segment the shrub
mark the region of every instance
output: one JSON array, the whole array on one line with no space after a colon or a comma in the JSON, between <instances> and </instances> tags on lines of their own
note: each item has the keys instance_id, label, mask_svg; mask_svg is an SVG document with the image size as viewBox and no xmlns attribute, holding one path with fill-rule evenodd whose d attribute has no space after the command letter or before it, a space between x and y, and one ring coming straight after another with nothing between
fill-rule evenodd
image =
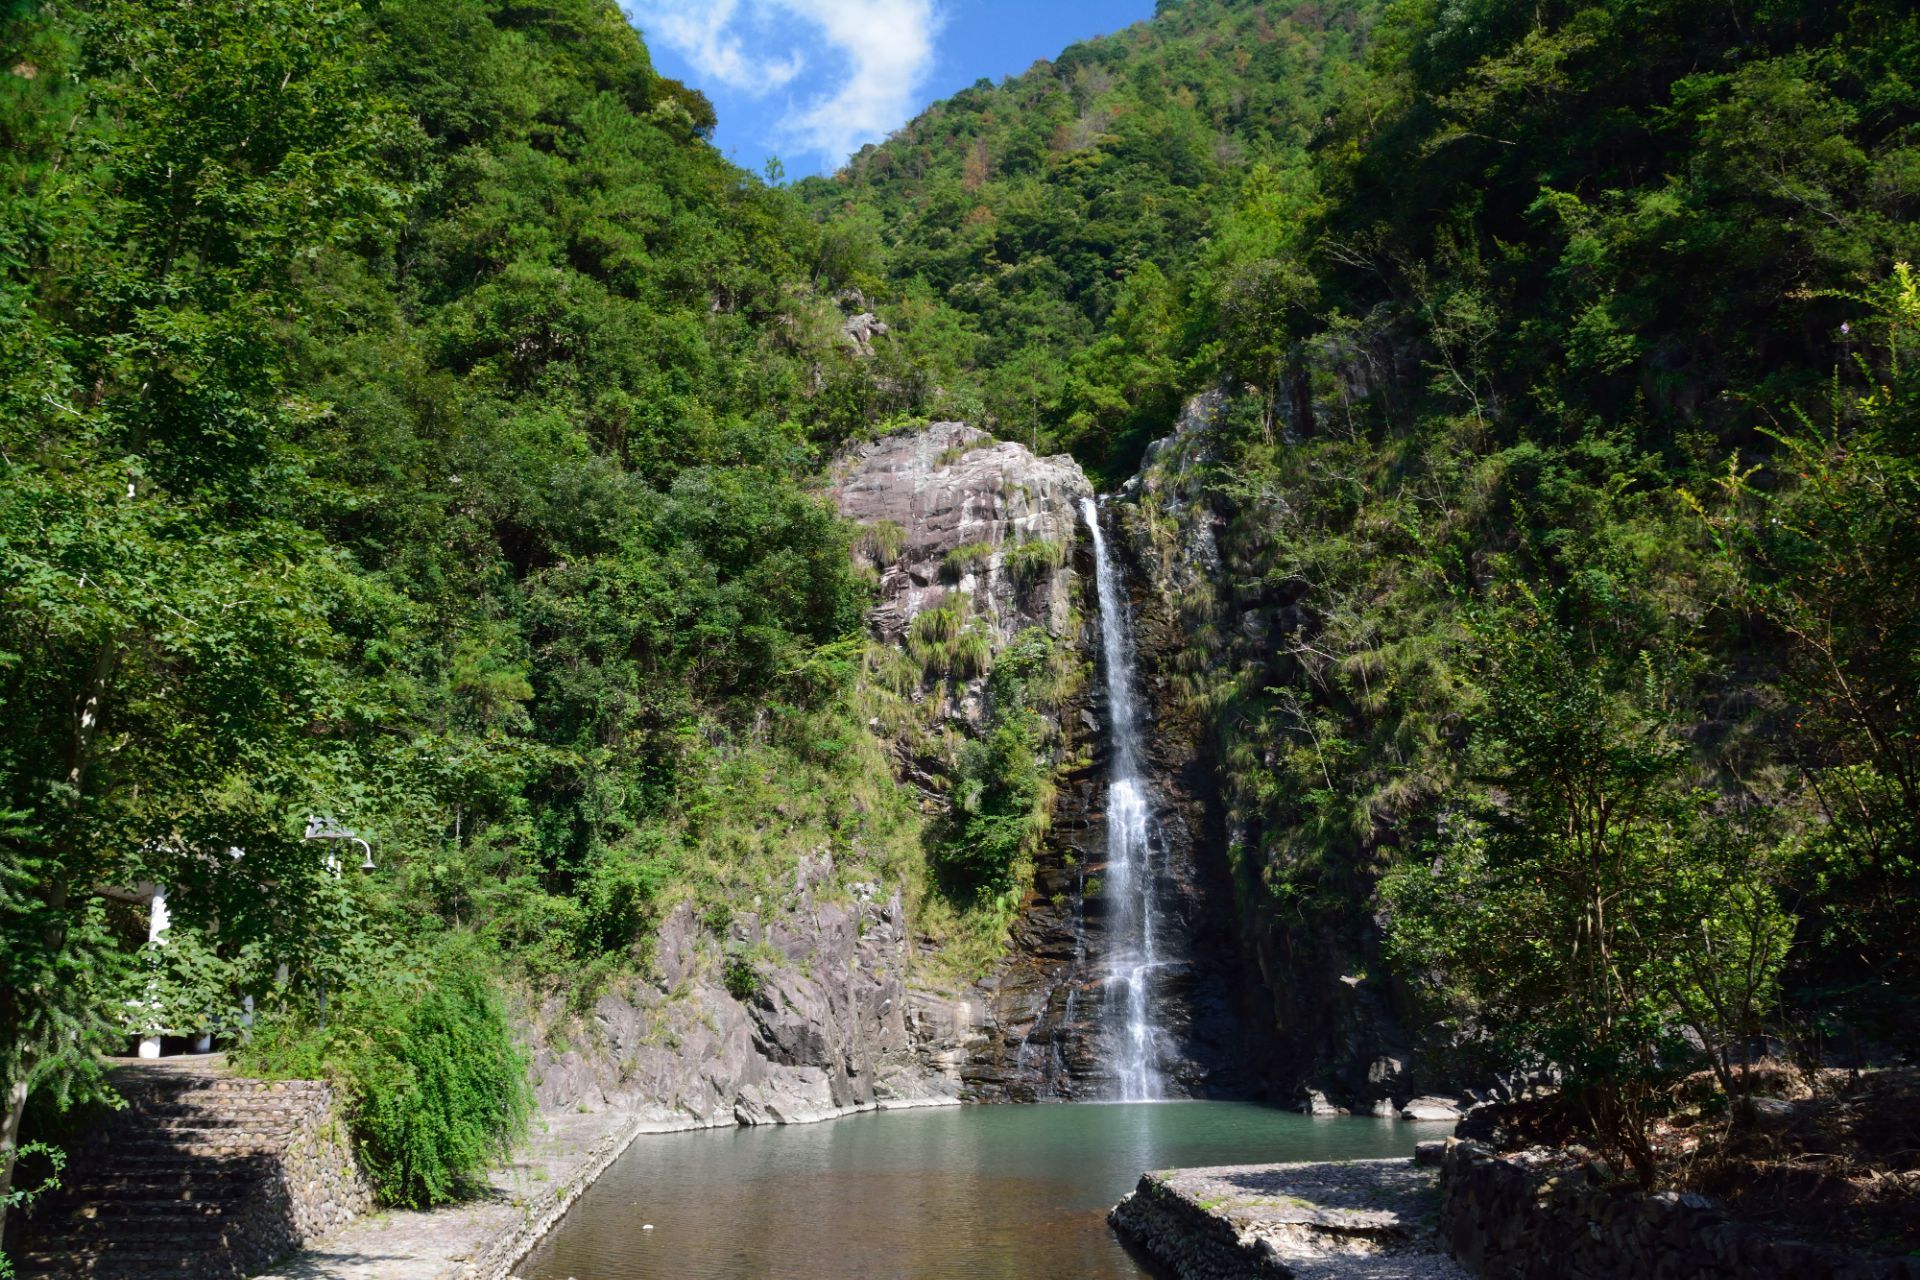
<instances>
[{"instance_id":1,"label":"shrub","mask_svg":"<svg viewBox=\"0 0 1920 1280\"><path fill-rule=\"evenodd\" d=\"M986 632L977 626L970 626L952 642L947 668L956 678L967 680L986 675L992 660L991 641Z\"/></svg>"},{"instance_id":2,"label":"shrub","mask_svg":"<svg viewBox=\"0 0 1920 1280\"><path fill-rule=\"evenodd\" d=\"M723 982L728 992L737 1000L744 1002L757 996L764 990L765 980L750 956L740 953L729 955L724 969Z\"/></svg>"},{"instance_id":3,"label":"shrub","mask_svg":"<svg viewBox=\"0 0 1920 1280\"><path fill-rule=\"evenodd\" d=\"M1066 542L1054 540L1037 540L1020 544L1009 551L1005 558L1006 568L1014 580L1023 586L1037 582L1066 562L1068 551Z\"/></svg>"},{"instance_id":4,"label":"shrub","mask_svg":"<svg viewBox=\"0 0 1920 1280\"><path fill-rule=\"evenodd\" d=\"M525 1061L513 1041L503 1003L468 948L442 958L429 986L397 1009L391 1020L373 1026L349 1061L350 1117L362 1166L385 1204L421 1209L461 1198L490 1160L504 1157L523 1130L531 1107Z\"/></svg>"},{"instance_id":5,"label":"shrub","mask_svg":"<svg viewBox=\"0 0 1920 1280\"><path fill-rule=\"evenodd\" d=\"M908 643L911 650L924 651L949 644L961 629L960 611L953 603L918 614L911 624Z\"/></svg>"},{"instance_id":6,"label":"shrub","mask_svg":"<svg viewBox=\"0 0 1920 1280\"><path fill-rule=\"evenodd\" d=\"M974 542L958 546L947 552L942 561L942 575L947 581L955 582L969 572L981 569L988 564L994 549L990 544L983 542Z\"/></svg>"},{"instance_id":7,"label":"shrub","mask_svg":"<svg viewBox=\"0 0 1920 1280\"><path fill-rule=\"evenodd\" d=\"M523 1130L532 1106L525 1061L515 1044L507 1014L477 947L464 939L445 944L413 970L403 970L383 982L342 992L325 1029L292 1015L263 1016L252 1039L235 1054L236 1066L267 1078L330 1078L342 1085L358 1161L384 1205L423 1209L468 1195L488 1162L505 1157Z\"/></svg>"}]
</instances>

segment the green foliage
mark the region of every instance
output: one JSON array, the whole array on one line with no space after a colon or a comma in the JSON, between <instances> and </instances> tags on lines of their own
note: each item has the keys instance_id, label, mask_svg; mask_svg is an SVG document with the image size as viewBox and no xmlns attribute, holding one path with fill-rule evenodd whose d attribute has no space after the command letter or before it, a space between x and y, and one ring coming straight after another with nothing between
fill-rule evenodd
<instances>
[{"instance_id":1,"label":"green foliage","mask_svg":"<svg viewBox=\"0 0 1920 1280\"><path fill-rule=\"evenodd\" d=\"M28 1206L42 1196L59 1188L61 1175L65 1168L66 1156L62 1149L43 1142L31 1142L6 1150L4 1158L9 1162L10 1172L14 1161L45 1160L49 1170L41 1182L34 1186L24 1188L11 1185L0 1197L0 1220L4 1220L7 1211ZM0 1252L0 1280L10 1280L15 1274L12 1262L4 1252Z\"/></svg>"},{"instance_id":2,"label":"green foliage","mask_svg":"<svg viewBox=\"0 0 1920 1280\"><path fill-rule=\"evenodd\" d=\"M1478 619L1474 640L1489 697L1473 728L1474 760L1497 790L1438 847L1432 865L1405 864L1384 883L1394 958L1467 997L1474 1016L1494 1028L1505 1060L1561 1068L1598 1134L1624 1152L1645 1181L1657 1164L1648 1135L1661 1087L1687 1065L1680 1026L1700 1032L1724 1069L1731 1043L1752 1036L1772 994L1792 930L1744 839L1713 832L1707 796L1684 785L1685 752L1670 710L1678 672L1670 656L1597 649L1591 629L1559 620L1570 600L1523 595L1521 602Z\"/></svg>"},{"instance_id":3,"label":"green foliage","mask_svg":"<svg viewBox=\"0 0 1920 1280\"><path fill-rule=\"evenodd\" d=\"M94 890L152 879L207 881L198 911L243 917L263 878L301 879L277 863L288 819L324 770L324 736L309 729L354 715L334 662L345 646L326 616L350 591L339 561L298 517L307 486L292 437L315 419L316 407L299 391L281 335L306 298L302 270L348 244L373 241L394 227L404 185L384 165L408 132L364 72L359 11L346 4L196 6L132 0L76 10L53 6L11 14L6 30L38 74L9 73L3 90L5 246L0 265L0 650L0 695L10 728L0 752L0 809L20 817L0 833L0 923L9 970L0 1005L0 1080L42 1087L117 1032L118 924ZM181 855L197 843L257 851L241 875L209 877Z\"/></svg>"},{"instance_id":4,"label":"green foliage","mask_svg":"<svg viewBox=\"0 0 1920 1280\"><path fill-rule=\"evenodd\" d=\"M1066 563L1070 547L1063 541L1042 539L1019 543L1005 553L1005 568L1016 583L1028 586L1043 580Z\"/></svg>"},{"instance_id":5,"label":"green foliage","mask_svg":"<svg viewBox=\"0 0 1920 1280\"><path fill-rule=\"evenodd\" d=\"M1029 635L998 656L964 596L915 617L902 655L859 638L873 572L899 558L905 531L880 524L853 543L811 480L837 446L889 424L955 414L1118 479L1199 389L1222 391L1137 491L1153 553L1171 554L1204 509L1224 572L1183 584L1170 684L1213 755L1239 888L1262 927L1371 973L1380 877L1402 966L1468 1025L1509 1025L1508 1053L1560 1061L1587 1087L1597 1128L1631 1151L1679 1027L1707 1045L1732 1092L1736 1043L1781 991L1910 1045L1918 964L1908 919L1920 852L1915 616L1915 284L1920 18L1891 3L1251 4L1198 0L937 105L833 179L770 188L713 151L711 104L656 73L638 34L606 0L554 0L536 14L472 1L106 2L8 9L11 72L0 77L0 926L0 1080L61 1101L85 1096L133 998L155 1026L231 1025L241 994L260 996L268 1021L249 1053L283 1071L384 1063L396 1092L364 1095L389 1194L422 1202L452 1193L517 1115L485 990L457 980L438 1004L409 983L450 929L501 955L514 979L580 999L645 959L654 922L683 900L707 918L785 882L803 851L899 882L980 970L1003 940L1050 802L1049 709L1085 677L1072 655ZM915 744L952 763L951 814L931 842L874 729L908 737L962 682L985 679L987 720L972 740ZM379 847L374 879L334 879L298 833L307 812L340 814ZM133 915L96 892L149 880L174 889L176 942L141 953ZM448 1046L474 1035L485 1079L446 1081L395 1043L406 1028ZM1070 548L1038 541L1001 550L1015 583L1043 581ZM891 338L859 356L840 337L847 307L882 311ZM922 893L929 855L952 900ZM317 1035L323 987L340 1031Z\"/></svg>"},{"instance_id":6,"label":"green foliage","mask_svg":"<svg viewBox=\"0 0 1920 1280\"><path fill-rule=\"evenodd\" d=\"M924 678L971 680L986 675L992 660L991 640L979 622L966 620L972 604L969 596L959 592L945 604L918 614L909 628L907 651L919 665Z\"/></svg>"},{"instance_id":7,"label":"green foliage","mask_svg":"<svg viewBox=\"0 0 1920 1280\"><path fill-rule=\"evenodd\" d=\"M1030 859L1049 821L1053 791L1043 723L1034 710L1029 683L1044 671L1052 656L1053 641L1035 628L1022 633L1010 647L988 681L988 717L980 733L962 746L952 789L949 822L938 849L938 866L949 892L965 901L1005 894L1024 878L1019 867Z\"/></svg>"},{"instance_id":8,"label":"green foliage","mask_svg":"<svg viewBox=\"0 0 1920 1280\"><path fill-rule=\"evenodd\" d=\"M1920 347L1920 284L1902 262L1869 292L1844 295L1863 308L1857 338L1847 326L1852 367L1838 370L1817 420L1810 409L1794 406L1788 423L1767 432L1778 451L1765 467L1744 470L1731 460L1712 511L1696 502L1731 573L1733 604L1787 639L1783 691L1794 705L1803 766L1822 819L1799 846L1797 878L1818 950L1799 976L1828 1016L1842 1013L1899 1042L1920 1034L1920 1011L1910 998L1920 971L1909 918L1920 875L1920 622L1911 608L1920 540L1920 387L1913 356Z\"/></svg>"},{"instance_id":9,"label":"green foliage","mask_svg":"<svg viewBox=\"0 0 1920 1280\"><path fill-rule=\"evenodd\" d=\"M745 1002L757 997L765 988L765 978L751 956L742 953L728 955L724 968L723 979L726 990L737 1000Z\"/></svg>"},{"instance_id":10,"label":"green foliage","mask_svg":"<svg viewBox=\"0 0 1920 1280\"><path fill-rule=\"evenodd\" d=\"M942 575L949 581L957 581L965 575L985 568L994 552L993 546L986 543L968 543L954 548L947 552L942 561Z\"/></svg>"},{"instance_id":11,"label":"green foliage","mask_svg":"<svg viewBox=\"0 0 1920 1280\"><path fill-rule=\"evenodd\" d=\"M905 545L905 530L894 521L881 520L862 526L853 544L855 554L878 570L898 559Z\"/></svg>"},{"instance_id":12,"label":"green foliage","mask_svg":"<svg viewBox=\"0 0 1920 1280\"><path fill-rule=\"evenodd\" d=\"M504 1158L523 1130L532 1104L523 1060L501 999L486 972L483 957L470 941L441 945L424 968L372 975L342 992L325 1028L293 1016L270 1020L238 1059L243 1068L268 1076L335 1077L346 1089L357 1158L384 1204L420 1209L462 1198L491 1161Z\"/></svg>"},{"instance_id":13,"label":"green foliage","mask_svg":"<svg viewBox=\"0 0 1920 1280\"><path fill-rule=\"evenodd\" d=\"M909 818L872 783L875 746L850 707L857 670L845 647L867 605L842 526L809 477L841 440L915 408L912 370L845 350L829 289L868 280L882 265L858 216L824 235L791 197L741 174L706 143L712 111L699 94L657 76L634 28L605 0L558 0L536 14L477 3L112 4L8 9L9 70L0 85L0 699L9 729L0 745L0 1081L66 1095L94 1053L131 1029L125 998L167 1027L230 1028L243 993L299 1026L316 1023L321 989L341 1011L447 927L505 953L517 978L581 994L646 961L649 930L672 899L719 900L768 878L845 803L846 866L883 865L898 879ZM339 815L378 849L376 878L335 883L299 826L314 811ZM139 956L135 914L95 894L146 880L171 888L177 943ZM432 1199L458 1179L408 1155L410 1102L384 1121L393 1195ZM819 791L793 828L758 835L771 776ZM471 1151L471 1134L437 1120L428 1144Z\"/></svg>"}]
</instances>

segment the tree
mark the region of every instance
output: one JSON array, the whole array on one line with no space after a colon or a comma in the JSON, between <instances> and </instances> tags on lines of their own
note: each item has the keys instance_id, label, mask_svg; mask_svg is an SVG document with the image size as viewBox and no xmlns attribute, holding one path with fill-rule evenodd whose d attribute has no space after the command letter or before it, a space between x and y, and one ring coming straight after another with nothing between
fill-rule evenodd
<instances>
[{"instance_id":1,"label":"tree","mask_svg":"<svg viewBox=\"0 0 1920 1280\"><path fill-rule=\"evenodd\" d=\"M1920 967L1910 908L1920 881L1920 610L1920 448L1920 279L1902 262L1870 293L1838 295L1865 308L1865 320L1842 330L1853 364L1836 371L1820 420L1800 409L1769 431L1778 452L1762 466L1746 471L1731 461L1714 510L1695 500L1735 585L1733 607L1788 643L1784 688L1793 702L1801 744L1798 760L1822 819L1801 846L1810 923L1830 957L1808 976L1880 1032L1912 1044L1920 1034L1920 1013L1911 1000Z\"/></svg>"},{"instance_id":2,"label":"tree","mask_svg":"<svg viewBox=\"0 0 1920 1280\"><path fill-rule=\"evenodd\" d=\"M1599 1140L1624 1154L1644 1183L1653 1180L1657 1160L1648 1136L1659 1086L1688 1060L1682 1025L1716 1037L1708 1043L1724 1066L1728 1040L1746 1035L1779 970L1789 931L1766 879L1736 841L1712 838L1708 797L1685 786L1686 748L1676 735L1673 705L1679 655L1619 654L1558 617L1564 599L1522 590L1517 603L1485 612L1474 631L1487 691L1486 709L1474 727L1473 752L1495 791L1438 844L1432 864L1404 866L1384 883L1393 952L1461 1004L1513 1062L1559 1069Z\"/></svg>"},{"instance_id":3,"label":"tree","mask_svg":"<svg viewBox=\"0 0 1920 1280\"><path fill-rule=\"evenodd\" d=\"M18 19L56 58L41 105L8 152L9 229L0 304L9 317L7 411L0 431L0 695L9 719L0 802L19 816L0 839L0 932L9 970L0 998L0 1076L10 1100L0 1141L10 1152L26 1095L60 1064L80 1060L115 1027L113 949L98 891L194 871L195 849L245 845L260 855L210 887L275 872L273 852L291 844L268 793L298 794L303 732L328 702L333 640L316 605L338 586L335 564L287 517L302 481L286 432L311 409L285 386L280 328L298 312L298 266L385 226L400 197L374 170L398 125L363 80L355 55L366 35L357 8L337 0L200 6L177 0L113 0L61 27L62 10ZM78 94L57 86L65 73L82 77Z\"/></svg>"}]
</instances>

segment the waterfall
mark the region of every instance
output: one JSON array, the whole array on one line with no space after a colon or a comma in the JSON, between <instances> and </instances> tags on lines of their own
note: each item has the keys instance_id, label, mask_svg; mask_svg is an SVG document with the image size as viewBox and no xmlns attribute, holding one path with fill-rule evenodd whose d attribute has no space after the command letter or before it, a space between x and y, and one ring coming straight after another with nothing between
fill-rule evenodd
<instances>
[{"instance_id":1,"label":"waterfall","mask_svg":"<svg viewBox=\"0 0 1920 1280\"><path fill-rule=\"evenodd\" d=\"M1111 759L1106 817L1107 868L1102 897L1108 907L1109 950L1104 995L1114 1065L1122 1100L1148 1100L1162 1097L1163 1088L1158 1065L1162 1032L1155 1023L1150 984L1160 961L1157 950L1150 812L1143 772L1129 604L1121 575L1108 551L1096 503L1090 497L1081 501L1081 512L1091 532L1095 559Z\"/></svg>"}]
</instances>

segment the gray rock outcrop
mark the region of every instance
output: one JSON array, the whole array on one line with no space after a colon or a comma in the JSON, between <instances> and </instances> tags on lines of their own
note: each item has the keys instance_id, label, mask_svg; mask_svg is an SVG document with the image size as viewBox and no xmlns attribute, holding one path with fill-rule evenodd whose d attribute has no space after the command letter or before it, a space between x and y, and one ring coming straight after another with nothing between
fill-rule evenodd
<instances>
[{"instance_id":1,"label":"gray rock outcrop","mask_svg":"<svg viewBox=\"0 0 1920 1280\"><path fill-rule=\"evenodd\" d=\"M961 422L942 422L915 433L890 436L858 446L843 457L833 470L832 495L842 514L869 529L863 553L880 575L880 601L872 620L882 639L899 642L917 614L942 606L959 592L970 596L972 613L991 629L996 645L1004 645L1026 626L1040 625L1056 636L1066 633L1076 585L1074 573L1020 573L1017 548L1042 543L1069 554L1079 536L1078 502L1094 492L1079 464L1066 455L1038 458L1022 445L995 441L987 433Z\"/></svg>"},{"instance_id":2,"label":"gray rock outcrop","mask_svg":"<svg viewBox=\"0 0 1920 1280\"><path fill-rule=\"evenodd\" d=\"M899 893L865 899L834 885L832 859L824 853L802 861L789 900L763 911L735 915L721 936L705 926L685 904L670 914L659 930L652 978L603 995L572 1037L548 1036L533 1065L537 1100L546 1109L619 1109L692 1126L804 1122L888 1106L933 1105L957 1100L956 1038L968 1035L967 1011L940 997L909 992L906 980L910 950Z\"/></svg>"},{"instance_id":3,"label":"gray rock outcrop","mask_svg":"<svg viewBox=\"0 0 1920 1280\"><path fill-rule=\"evenodd\" d=\"M876 337L887 336L890 328L873 313L864 311L847 318L842 327L842 335L860 355L869 356L873 354L873 341Z\"/></svg>"}]
</instances>

